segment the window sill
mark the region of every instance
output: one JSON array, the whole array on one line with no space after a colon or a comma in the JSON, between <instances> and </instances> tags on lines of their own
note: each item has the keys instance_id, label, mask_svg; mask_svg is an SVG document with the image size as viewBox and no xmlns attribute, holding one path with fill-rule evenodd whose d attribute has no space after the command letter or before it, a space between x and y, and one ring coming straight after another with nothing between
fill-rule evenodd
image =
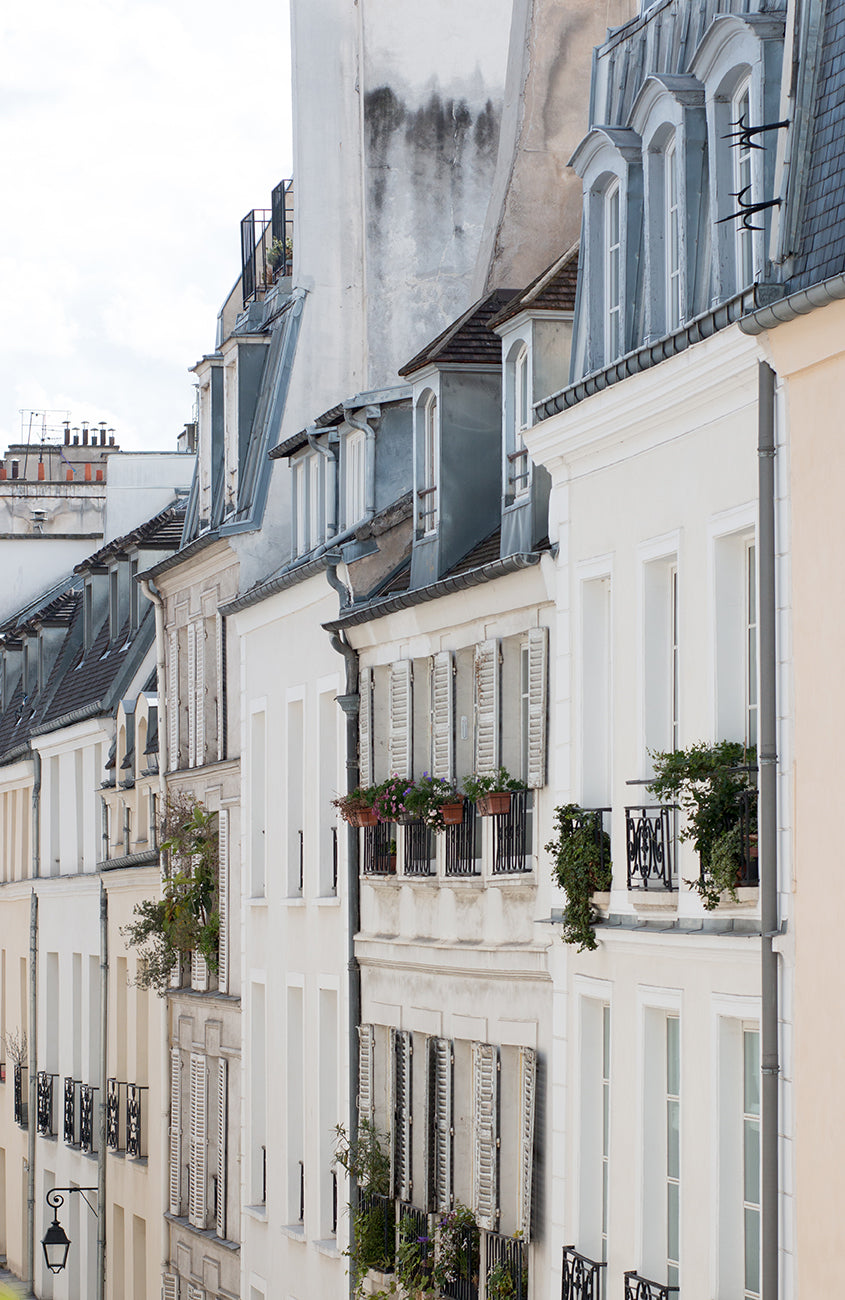
<instances>
[{"instance_id":1,"label":"window sill","mask_svg":"<svg viewBox=\"0 0 845 1300\"><path fill-rule=\"evenodd\" d=\"M336 1238L320 1239L316 1240L312 1243L316 1250L322 1255L329 1258L342 1258L342 1253L338 1247Z\"/></svg>"},{"instance_id":2,"label":"window sill","mask_svg":"<svg viewBox=\"0 0 845 1300\"><path fill-rule=\"evenodd\" d=\"M294 1224L292 1225L282 1225L280 1229L281 1233L290 1240L298 1241L305 1245L306 1240L304 1224Z\"/></svg>"},{"instance_id":3,"label":"window sill","mask_svg":"<svg viewBox=\"0 0 845 1300\"><path fill-rule=\"evenodd\" d=\"M306 900L299 895L284 897L281 901L283 906L291 908L300 908L305 906Z\"/></svg>"},{"instance_id":4,"label":"window sill","mask_svg":"<svg viewBox=\"0 0 845 1300\"><path fill-rule=\"evenodd\" d=\"M254 1205L247 1205L243 1207L244 1214L257 1222L267 1223L268 1218L266 1205L260 1204Z\"/></svg>"},{"instance_id":5,"label":"window sill","mask_svg":"<svg viewBox=\"0 0 845 1300\"><path fill-rule=\"evenodd\" d=\"M316 906L321 907L340 907L340 900L339 896L335 894L335 895L320 896L314 900Z\"/></svg>"},{"instance_id":6,"label":"window sill","mask_svg":"<svg viewBox=\"0 0 845 1300\"><path fill-rule=\"evenodd\" d=\"M669 890L661 889L648 890L628 889L628 900L636 912L676 912L678 905L678 894L677 887Z\"/></svg>"},{"instance_id":7,"label":"window sill","mask_svg":"<svg viewBox=\"0 0 845 1300\"><path fill-rule=\"evenodd\" d=\"M268 900L266 896L254 896L256 897L251 897L247 900L251 908L259 909L268 907Z\"/></svg>"}]
</instances>

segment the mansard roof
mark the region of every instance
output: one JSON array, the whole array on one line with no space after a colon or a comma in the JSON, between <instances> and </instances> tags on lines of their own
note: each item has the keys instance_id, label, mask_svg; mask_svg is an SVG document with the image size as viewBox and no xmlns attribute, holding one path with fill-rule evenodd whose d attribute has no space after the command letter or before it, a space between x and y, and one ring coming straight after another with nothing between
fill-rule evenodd
<instances>
[{"instance_id":1,"label":"mansard roof","mask_svg":"<svg viewBox=\"0 0 845 1300\"><path fill-rule=\"evenodd\" d=\"M108 542L73 568L75 573L83 573L94 567L103 565L110 559L136 548L173 551L178 547L184 526L188 494L179 494L177 500L158 514L127 533Z\"/></svg>"},{"instance_id":2,"label":"mansard roof","mask_svg":"<svg viewBox=\"0 0 845 1300\"><path fill-rule=\"evenodd\" d=\"M515 294L503 309L488 321L488 326L492 331L524 311L574 311L579 261L579 246L577 242L541 273L520 293Z\"/></svg>"},{"instance_id":3,"label":"mansard roof","mask_svg":"<svg viewBox=\"0 0 845 1300\"><path fill-rule=\"evenodd\" d=\"M519 291L511 289L496 289L471 307L398 371L401 376L409 376L429 364L494 365L501 363L501 346L499 340L489 327L491 321Z\"/></svg>"}]
</instances>

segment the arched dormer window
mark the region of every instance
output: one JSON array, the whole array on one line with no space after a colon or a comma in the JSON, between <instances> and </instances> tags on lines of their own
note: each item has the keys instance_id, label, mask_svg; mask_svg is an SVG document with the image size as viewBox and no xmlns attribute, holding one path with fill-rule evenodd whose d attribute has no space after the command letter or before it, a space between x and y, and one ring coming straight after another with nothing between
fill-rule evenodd
<instances>
[{"instance_id":1,"label":"arched dormer window","mask_svg":"<svg viewBox=\"0 0 845 1300\"><path fill-rule=\"evenodd\" d=\"M437 395L429 389L424 392L417 405L416 506L416 530L418 538L428 536L437 532L439 473L439 419Z\"/></svg>"},{"instance_id":2,"label":"arched dormer window","mask_svg":"<svg viewBox=\"0 0 845 1300\"><path fill-rule=\"evenodd\" d=\"M605 346L605 357L608 362L617 358L623 351L622 288L622 246L620 200L620 186L618 180L612 180L605 192L603 202L603 228L602 237L604 264L603 289L603 311Z\"/></svg>"},{"instance_id":3,"label":"arched dormer window","mask_svg":"<svg viewBox=\"0 0 845 1300\"><path fill-rule=\"evenodd\" d=\"M531 426L533 413L532 402L531 360L528 345L524 339L516 339L505 359L503 492L505 505L509 505L529 492L531 481L531 463L524 440L525 431Z\"/></svg>"},{"instance_id":4,"label":"arched dormer window","mask_svg":"<svg viewBox=\"0 0 845 1300\"><path fill-rule=\"evenodd\" d=\"M754 156L757 150L751 148L751 142L746 136L733 141L733 160L734 194L738 201L742 200L750 204L760 201L758 168ZM745 287L755 280L756 262L752 222L739 219L735 223L735 261L737 289ZM731 101L732 123L751 125L751 88L750 75L742 80Z\"/></svg>"}]
</instances>

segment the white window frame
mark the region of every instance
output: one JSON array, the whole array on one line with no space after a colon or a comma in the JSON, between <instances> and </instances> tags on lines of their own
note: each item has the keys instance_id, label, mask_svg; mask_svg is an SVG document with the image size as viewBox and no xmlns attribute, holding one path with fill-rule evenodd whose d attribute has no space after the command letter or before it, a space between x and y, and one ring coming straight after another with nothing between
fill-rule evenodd
<instances>
[{"instance_id":1,"label":"white window frame","mask_svg":"<svg viewBox=\"0 0 845 1300\"><path fill-rule=\"evenodd\" d=\"M507 470L507 496L517 501L529 495L531 484L531 463L524 440L525 430L531 427L533 410L531 400L531 365L528 345L523 341L519 346L513 361L512 425Z\"/></svg>"},{"instance_id":2,"label":"white window frame","mask_svg":"<svg viewBox=\"0 0 845 1300\"><path fill-rule=\"evenodd\" d=\"M419 475L417 491L417 516L418 520L417 535L421 537L435 536L438 527L439 509L438 495L439 491L440 427L438 397L433 391L428 390L418 405L420 446L418 458Z\"/></svg>"},{"instance_id":3,"label":"white window frame","mask_svg":"<svg viewBox=\"0 0 845 1300\"><path fill-rule=\"evenodd\" d=\"M623 301L622 285L623 277L622 209L621 185L619 178L614 178L608 185L603 194L603 223L602 236L603 258L603 278L602 283L604 334L604 358L606 366L624 354ZM613 286L614 266L616 279L615 290ZM615 232L612 222L615 209Z\"/></svg>"},{"instance_id":4,"label":"white window frame","mask_svg":"<svg viewBox=\"0 0 845 1300\"><path fill-rule=\"evenodd\" d=\"M345 472L345 527L351 527L364 517L365 509L366 479L366 442L364 430L355 430L346 436L344 444Z\"/></svg>"},{"instance_id":5,"label":"white window frame","mask_svg":"<svg viewBox=\"0 0 845 1300\"><path fill-rule=\"evenodd\" d=\"M684 315L683 286L681 247L682 243L682 214L677 133L673 133L663 152L664 243L665 271L665 323L666 333L671 333L679 327Z\"/></svg>"},{"instance_id":6,"label":"white window frame","mask_svg":"<svg viewBox=\"0 0 845 1300\"><path fill-rule=\"evenodd\" d=\"M760 1144L762 1107L759 1070L760 1050L760 1026L756 1023L742 1022L741 1028L743 1078L742 1083L742 1120L743 1142L742 1167L743 1247L744 1281L743 1294L744 1300L760 1300L762 1284L760 1246L761 1220L761 1191ZM748 1105L748 1092L746 1038L749 1034L757 1038L757 1087L756 1110ZM748 1156L749 1145L747 1138L750 1130L756 1129L758 1158L756 1199L748 1197L749 1183ZM748 1286L749 1257L751 1252L748 1230L749 1214L757 1216L757 1288Z\"/></svg>"},{"instance_id":7,"label":"white window frame","mask_svg":"<svg viewBox=\"0 0 845 1300\"><path fill-rule=\"evenodd\" d=\"M745 743L748 748L757 747L759 736L759 635L757 593L756 541L753 537L746 540L744 548L744 635Z\"/></svg>"},{"instance_id":8,"label":"white window frame","mask_svg":"<svg viewBox=\"0 0 845 1300\"><path fill-rule=\"evenodd\" d=\"M746 189L745 203L759 202L759 169L756 156L758 151L738 140L729 141L732 151L733 187L732 193L736 211L740 211L739 196ZM756 231L746 228L741 217L736 217L734 234L735 287L738 292L754 283L757 276L757 264ZM740 119L744 114L748 126L752 125L752 80L749 72L740 82L732 96L730 114L733 131L738 131ZM751 221L756 224L752 216Z\"/></svg>"}]
</instances>

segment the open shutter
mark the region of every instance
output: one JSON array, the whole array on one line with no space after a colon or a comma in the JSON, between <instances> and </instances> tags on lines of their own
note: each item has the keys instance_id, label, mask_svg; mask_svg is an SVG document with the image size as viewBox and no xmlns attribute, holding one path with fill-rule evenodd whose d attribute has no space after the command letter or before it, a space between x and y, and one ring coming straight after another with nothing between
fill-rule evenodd
<instances>
[{"instance_id":1,"label":"open shutter","mask_svg":"<svg viewBox=\"0 0 845 1300\"><path fill-rule=\"evenodd\" d=\"M429 1039L429 1209L444 1215L452 1210L453 1160L453 1058L452 1042L442 1038Z\"/></svg>"},{"instance_id":2,"label":"open shutter","mask_svg":"<svg viewBox=\"0 0 845 1300\"><path fill-rule=\"evenodd\" d=\"M196 760L196 633L196 627L195 623L189 623L186 630L187 636L187 702L188 724L188 753L187 766L191 767L195 766Z\"/></svg>"},{"instance_id":3,"label":"open shutter","mask_svg":"<svg viewBox=\"0 0 845 1300\"><path fill-rule=\"evenodd\" d=\"M207 960L203 954L197 950L193 950L191 954L191 986L194 991L206 992L209 988L209 972Z\"/></svg>"},{"instance_id":4,"label":"open shutter","mask_svg":"<svg viewBox=\"0 0 845 1300\"><path fill-rule=\"evenodd\" d=\"M395 1196L404 1201L411 1201L412 1191L412 1044L410 1031L394 1030L392 1031L394 1066L393 1072L392 1145L392 1181Z\"/></svg>"},{"instance_id":5,"label":"open shutter","mask_svg":"<svg viewBox=\"0 0 845 1300\"><path fill-rule=\"evenodd\" d=\"M196 656L195 711L195 761L197 766L203 766L205 762L205 629L204 620L200 620L195 626Z\"/></svg>"},{"instance_id":6,"label":"open shutter","mask_svg":"<svg viewBox=\"0 0 845 1300\"><path fill-rule=\"evenodd\" d=\"M217 750L217 760L222 761L225 757L226 693L225 650L224 640L225 634L225 625L223 617L218 613L215 622L216 666L216 683L217 687L216 704Z\"/></svg>"},{"instance_id":7,"label":"open shutter","mask_svg":"<svg viewBox=\"0 0 845 1300\"><path fill-rule=\"evenodd\" d=\"M191 1053L190 1131L190 1174L189 1197L189 1220L193 1226L204 1230L206 1226L207 1185L207 1077L205 1056L200 1053Z\"/></svg>"},{"instance_id":8,"label":"open shutter","mask_svg":"<svg viewBox=\"0 0 845 1300\"><path fill-rule=\"evenodd\" d=\"M433 658L431 687L432 693L431 757L431 772L433 776L448 781L454 780L454 656L451 651L437 653Z\"/></svg>"},{"instance_id":9,"label":"open shutter","mask_svg":"<svg viewBox=\"0 0 845 1300\"><path fill-rule=\"evenodd\" d=\"M498 1225L498 1188L499 1154L498 1117L499 1068L498 1049L490 1044L473 1043L473 1207L479 1227L496 1232Z\"/></svg>"},{"instance_id":10,"label":"open shutter","mask_svg":"<svg viewBox=\"0 0 845 1300\"><path fill-rule=\"evenodd\" d=\"M228 1113L227 1070L228 1062L222 1056L218 1059L217 1082L218 1097L217 1168L216 1234L225 1240L226 1234L227 1166L227 1121Z\"/></svg>"},{"instance_id":11,"label":"open shutter","mask_svg":"<svg viewBox=\"0 0 845 1300\"><path fill-rule=\"evenodd\" d=\"M218 954L218 988L221 993L228 993L229 952L229 809L220 809L218 813L218 901L219 923Z\"/></svg>"},{"instance_id":12,"label":"open shutter","mask_svg":"<svg viewBox=\"0 0 845 1300\"><path fill-rule=\"evenodd\" d=\"M371 668L363 668L360 673L359 686L359 783L362 788L373 784L373 676Z\"/></svg>"},{"instance_id":13,"label":"open shutter","mask_svg":"<svg viewBox=\"0 0 845 1300\"><path fill-rule=\"evenodd\" d=\"M361 1024L358 1028L359 1038L358 1104L358 1113L359 1123L364 1120L372 1122L374 1117L374 1026Z\"/></svg>"},{"instance_id":14,"label":"open shutter","mask_svg":"<svg viewBox=\"0 0 845 1300\"><path fill-rule=\"evenodd\" d=\"M176 1217L181 1214L181 1188L180 1184L181 1160L181 1056L179 1048L175 1047L171 1049L170 1111L169 1199L169 1212Z\"/></svg>"},{"instance_id":15,"label":"open shutter","mask_svg":"<svg viewBox=\"0 0 845 1300\"><path fill-rule=\"evenodd\" d=\"M500 764L500 653L498 640L489 640L475 647L475 774L486 775L495 773Z\"/></svg>"},{"instance_id":16,"label":"open shutter","mask_svg":"<svg viewBox=\"0 0 845 1300\"><path fill-rule=\"evenodd\" d=\"M168 723L168 770L175 771L179 764L179 693L178 668L178 632L173 628L169 634L169 658L167 692L160 688L160 703L165 706Z\"/></svg>"},{"instance_id":17,"label":"open shutter","mask_svg":"<svg viewBox=\"0 0 845 1300\"><path fill-rule=\"evenodd\" d=\"M546 784L548 689L548 629L544 627L530 629L528 639L528 710L527 767L526 781L530 788L540 788Z\"/></svg>"},{"instance_id":18,"label":"open shutter","mask_svg":"<svg viewBox=\"0 0 845 1300\"><path fill-rule=\"evenodd\" d=\"M392 664L390 670L389 707L389 769L391 775L396 774L405 779L412 779L412 689L413 669L412 660L401 660Z\"/></svg>"},{"instance_id":19,"label":"open shutter","mask_svg":"<svg viewBox=\"0 0 845 1300\"><path fill-rule=\"evenodd\" d=\"M179 1279L178 1275L166 1271L162 1277L162 1287L161 1292L162 1300L179 1300Z\"/></svg>"},{"instance_id":20,"label":"open shutter","mask_svg":"<svg viewBox=\"0 0 845 1300\"><path fill-rule=\"evenodd\" d=\"M530 1240L531 1224L534 1137L534 1124L536 1085L536 1054L533 1048L522 1047L519 1053L519 1151L517 1227L525 1241Z\"/></svg>"}]
</instances>

